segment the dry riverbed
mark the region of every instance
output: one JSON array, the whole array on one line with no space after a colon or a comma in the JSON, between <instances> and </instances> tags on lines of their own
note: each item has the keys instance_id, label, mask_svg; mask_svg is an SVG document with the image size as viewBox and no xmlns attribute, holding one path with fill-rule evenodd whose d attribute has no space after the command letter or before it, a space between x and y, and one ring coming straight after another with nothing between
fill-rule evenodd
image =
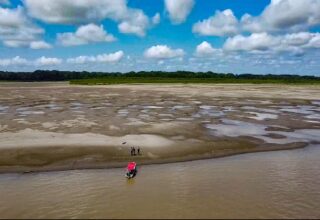
<instances>
[{"instance_id":1,"label":"dry riverbed","mask_svg":"<svg viewBox=\"0 0 320 220\"><path fill-rule=\"evenodd\" d=\"M19 172L123 166L128 160L135 160L141 164L170 162L222 156L250 152L297 148L320 143L320 86L301 85L297 86L286 85L155 85L76 86L65 83L0 83L0 172ZM130 146L140 147L143 155L130 157Z\"/></svg>"}]
</instances>

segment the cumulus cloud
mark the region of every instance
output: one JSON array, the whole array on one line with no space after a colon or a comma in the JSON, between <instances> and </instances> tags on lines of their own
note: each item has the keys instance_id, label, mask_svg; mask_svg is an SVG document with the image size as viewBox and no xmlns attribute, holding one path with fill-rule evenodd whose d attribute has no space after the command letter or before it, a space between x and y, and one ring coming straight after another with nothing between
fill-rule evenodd
<instances>
[{"instance_id":1,"label":"cumulus cloud","mask_svg":"<svg viewBox=\"0 0 320 220\"><path fill-rule=\"evenodd\" d=\"M42 1L34 0L24 0L24 3L31 17L36 18L48 23L65 24L80 24L99 21L106 19L110 19L120 23L118 26L120 32L128 34L135 34L139 36L144 36L146 29L151 27L150 19L140 9L128 8L126 0L83 0L79 1L71 0L40 0Z\"/></svg>"},{"instance_id":2,"label":"cumulus cloud","mask_svg":"<svg viewBox=\"0 0 320 220\"><path fill-rule=\"evenodd\" d=\"M145 31L150 25L149 19L142 11L138 10L130 10L132 14L132 16L130 19L126 19L119 24L118 27L118 28L121 33L130 34L134 34L141 37L145 36Z\"/></svg>"},{"instance_id":3,"label":"cumulus cloud","mask_svg":"<svg viewBox=\"0 0 320 220\"><path fill-rule=\"evenodd\" d=\"M306 31L309 28L320 24L320 1L316 0L307 0L303 1L299 0L272 0L269 5L267 5L261 14L256 17L246 13L241 17L240 21L234 16L233 11L229 9L222 11L218 11L212 16L207 19L198 22L193 25L193 32L201 35L210 36L230 36L238 34L242 32L261 33L265 32L270 33L280 32L279 33Z\"/></svg>"},{"instance_id":4,"label":"cumulus cloud","mask_svg":"<svg viewBox=\"0 0 320 220\"><path fill-rule=\"evenodd\" d=\"M278 31L285 31L283 30L296 31L307 30L310 26L320 25L320 1L316 0L272 0L270 4L266 7L260 15L255 17L248 14L244 15L241 20L243 27L243 29L251 32Z\"/></svg>"},{"instance_id":5,"label":"cumulus cloud","mask_svg":"<svg viewBox=\"0 0 320 220\"><path fill-rule=\"evenodd\" d=\"M21 47L25 47L29 45L30 43L30 42L23 40L4 40L3 42L3 46L4 45L8 47L16 48Z\"/></svg>"},{"instance_id":6,"label":"cumulus cloud","mask_svg":"<svg viewBox=\"0 0 320 220\"><path fill-rule=\"evenodd\" d=\"M42 28L37 27L36 25L32 23L30 19L27 18L22 7L18 6L18 7L14 9L6 8L0 8L0 41L2 41L5 46L12 47L28 47L32 41L37 41L44 32Z\"/></svg>"},{"instance_id":7,"label":"cumulus cloud","mask_svg":"<svg viewBox=\"0 0 320 220\"><path fill-rule=\"evenodd\" d=\"M118 52L107 54L102 54L97 56L96 58L97 62L106 63L111 63L118 62L123 58L124 54L124 52L122 51L118 51Z\"/></svg>"},{"instance_id":8,"label":"cumulus cloud","mask_svg":"<svg viewBox=\"0 0 320 220\"><path fill-rule=\"evenodd\" d=\"M318 33L316 33L309 41L306 45L307 48L318 48L319 50L320 46L320 34Z\"/></svg>"},{"instance_id":9,"label":"cumulus cloud","mask_svg":"<svg viewBox=\"0 0 320 220\"><path fill-rule=\"evenodd\" d=\"M227 39L224 45L224 49L227 50L236 50L240 51L241 50L245 51L258 50L266 50L269 48L278 44L272 36L266 33L254 33L253 35L247 36L238 35Z\"/></svg>"},{"instance_id":10,"label":"cumulus cloud","mask_svg":"<svg viewBox=\"0 0 320 220\"><path fill-rule=\"evenodd\" d=\"M160 23L160 15L161 14L157 13L152 17L152 24L155 25Z\"/></svg>"},{"instance_id":11,"label":"cumulus cloud","mask_svg":"<svg viewBox=\"0 0 320 220\"><path fill-rule=\"evenodd\" d=\"M0 60L0 66L4 66L7 67L5 66L16 65L24 65L28 64L28 61L26 59L19 57L21 56L17 56L13 58L1 59Z\"/></svg>"},{"instance_id":12,"label":"cumulus cloud","mask_svg":"<svg viewBox=\"0 0 320 220\"><path fill-rule=\"evenodd\" d=\"M116 51L118 52L107 54L102 54L95 56L80 56L73 58L71 58L67 59L67 63L77 64L94 63L94 62L99 63L116 63L120 61L123 57L124 56L124 52L122 51Z\"/></svg>"},{"instance_id":13,"label":"cumulus cloud","mask_svg":"<svg viewBox=\"0 0 320 220\"><path fill-rule=\"evenodd\" d=\"M184 22L191 11L195 3L195 1L193 0L165 0L165 5L166 9L169 14L170 19L173 24L179 24Z\"/></svg>"},{"instance_id":14,"label":"cumulus cloud","mask_svg":"<svg viewBox=\"0 0 320 220\"><path fill-rule=\"evenodd\" d=\"M43 56L35 60L28 60L19 56L15 56L17 57L10 58L0 59L0 66L4 67L13 66L24 66L28 65L41 66L50 66L57 65L62 63L62 59L56 58L50 58Z\"/></svg>"},{"instance_id":15,"label":"cumulus cloud","mask_svg":"<svg viewBox=\"0 0 320 220\"><path fill-rule=\"evenodd\" d=\"M278 52L291 52L297 55L302 55L306 49L313 49L320 48L320 33L303 32L281 35L273 35L263 32L265 33L254 33L249 36L238 35L227 39L223 47L227 51L236 51L261 52L265 51Z\"/></svg>"},{"instance_id":16,"label":"cumulus cloud","mask_svg":"<svg viewBox=\"0 0 320 220\"><path fill-rule=\"evenodd\" d=\"M211 56L216 53L220 53L222 51L219 49L213 48L211 44L206 41L203 41L201 44L197 45L195 53L196 56L201 57L206 57Z\"/></svg>"},{"instance_id":17,"label":"cumulus cloud","mask_svg":"<svg viewBox=\"0 0 320 220\"><path fill-rule=\"evenodd\" d=\"M24 4L32 17L36 18L48 23L65 24L70 24L85 23L89 21L94 21L101 20L105 18L120 19L127 10L126 1L124 0L83 0L79 1L71 0L54 0L56 1L48 0L24 0Z\"/></svg>"},{"instance_id":18,"label":"cumulus cloud","mask_svg":"<svg viewBox=\"0 0 320 220\"><path fill-rule=\"evenodd\" d=\"M227 9L223 11L216 11L215 14L207 19L198 22L193 25L193 32L201 35L210 36L223 36L234 35L238 33L238 26L239 26L237 18L236 18L233 13L231 9Z\"/></svg>"},{"instance_id":19,"label":"cumulus cloud","mask_svg":"<svg viewBox=\"0 0 320 220\"><path fill-rule=\"evenodd\" d=\"M305 1L297 0L272 0L270 5L263 11L262 16L266 21L269 24L273 27L278 29L296 27L294 26L306 25L310 26L315 25L320 23L320 2L317 0L303 0Z\"/></svg>"},{"instance_id":20,"label":"cumulus cloud","mask_svg":"<svg viewBox=\"0 0 320 220\"><path fill-rule=\"evenodd\" d=\"M150 47L146 51L145 49L144 55L146 58L157 59L168 59L172 58L183 57L184 55L184 51L181 49L172 49L166 45L158 45Z\"/></svg>"},{"instance_id":21,"label":"cumulus cloud","mask_svg":"<svg viewBox=\"0 0 320 220\"><path fill-rule=\"evenodd\" d=\"M111 42L116 40L116 39L112 34L108 34L104 29L105 28L101 25L99 26L91 23L86 25L81 26L77 29L75 33L69 33L71 32L65 33L59 33L57 36L58 42L64 46L72 46L88 44L94 42Z\"/></svg>"},{"instance_id":22,"label":"cumulus cloud","mask_svg":"<svg viewBox=\"0 0 320 220\"><path fill-rule=\"evenodd\" d=\"M44 41L34 41L30 43L30 48L33 49L48 49L52 48L52 46L46 42Z\"/></svg>"},{"instance_id":23,"label":"cumulus cloud","mask_svg":"<svg viewBox=\"0 0 320 220\"><path fill-rule=\"evenodd\" d=\"M59 65L63 63L63 59L52 57L47 57L43 56L38 58L34 60L28 60L19 56L15 56L17 57L0 59L0 67L17 66L54 66ZM74 64L98 63L116 63L120 61L124 56L124 52L122 51L118 51L114 53L104 54L100 54L96 56L79 56L74 58L70 58L66 60L67 63Z\"/></svg>"},{"instance_id":24,"label":"cumulus cloud","mask_svg":"<svg viewBox=\"0 0 320 220\"><path fill-rule=\"evenodd\" d=\"M35 60L35 65L40 66L49 66L58 65L62 63L62 59L56 58L54 58L42 56L42 57L39 58Z\"/></svg>"},{"instance_id":25,"label":"cumulus cloud","mask_svg":"<svg viewBox=\"0 0 320 220\"><path fill-rule=\"evenodd\" d=\"M95 62L96 60L97 59L93 56L77 56L79 57L71 58L67 59L67 63L78 64L84 64L90 62Z\"/></svg>"}]
</instances>

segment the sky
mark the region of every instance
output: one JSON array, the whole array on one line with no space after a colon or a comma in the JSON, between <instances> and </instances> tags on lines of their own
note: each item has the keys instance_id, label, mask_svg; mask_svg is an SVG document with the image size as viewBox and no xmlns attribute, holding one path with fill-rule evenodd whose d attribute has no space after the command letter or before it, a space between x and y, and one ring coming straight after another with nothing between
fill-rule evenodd
<instances>
[{"instance_id":1,"label":"sky","mask_svg":"<svg viewBox=\"0 0 320 220\"><path fill-rule=\"evenodd\" d=\"M320 0L131 0L0 0L0 71L33 71L39 69L81 71L121 72L136 71L174 71L178 70L223 72L228 73L283 74L320 75Z\"/></svg>"}]
</instances>

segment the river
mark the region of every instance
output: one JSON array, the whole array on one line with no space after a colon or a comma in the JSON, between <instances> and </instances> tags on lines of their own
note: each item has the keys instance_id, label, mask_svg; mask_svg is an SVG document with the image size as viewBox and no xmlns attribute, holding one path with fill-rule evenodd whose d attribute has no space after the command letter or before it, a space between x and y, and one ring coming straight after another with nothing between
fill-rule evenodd
<instances>
[{"instance_id":1,"label":"river","mask_svg":"<svg viewBox=\"0 0 320 220\"><path fill-rule=\"evenodd\" d=\"M0 218L320 218L320 145L294 150L256 153L233 156L224 158L158 165L148 165L139 167L139 172L135 179L127 180L124 176L124 169L80 170L23 174L6 174L0 175Z\"/></svg>"}]
</instances>

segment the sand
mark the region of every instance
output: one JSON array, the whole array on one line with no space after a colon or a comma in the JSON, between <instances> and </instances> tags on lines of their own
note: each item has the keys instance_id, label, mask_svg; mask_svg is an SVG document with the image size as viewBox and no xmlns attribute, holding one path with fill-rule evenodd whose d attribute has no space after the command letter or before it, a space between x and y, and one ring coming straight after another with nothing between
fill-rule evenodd
<instances>
[{"instance_id":1,"label":"sand","mask_svg":"<svg viewBox=\"0 0 320 220\"><path fill-rule=\"evenodd\" d=\"M100 86L79 86L62 83L0 83L0 172L23 172L124 166L128 161L135 160L140 164L172 162L224 156L243 153L297 148L320 142L320 87L307 85L302 86L280 85L185 85L178 84L170 85L122 85ZM142 154L131 158L130 151L131 146L140 147Z\"/></svg>"}]
</instances>

